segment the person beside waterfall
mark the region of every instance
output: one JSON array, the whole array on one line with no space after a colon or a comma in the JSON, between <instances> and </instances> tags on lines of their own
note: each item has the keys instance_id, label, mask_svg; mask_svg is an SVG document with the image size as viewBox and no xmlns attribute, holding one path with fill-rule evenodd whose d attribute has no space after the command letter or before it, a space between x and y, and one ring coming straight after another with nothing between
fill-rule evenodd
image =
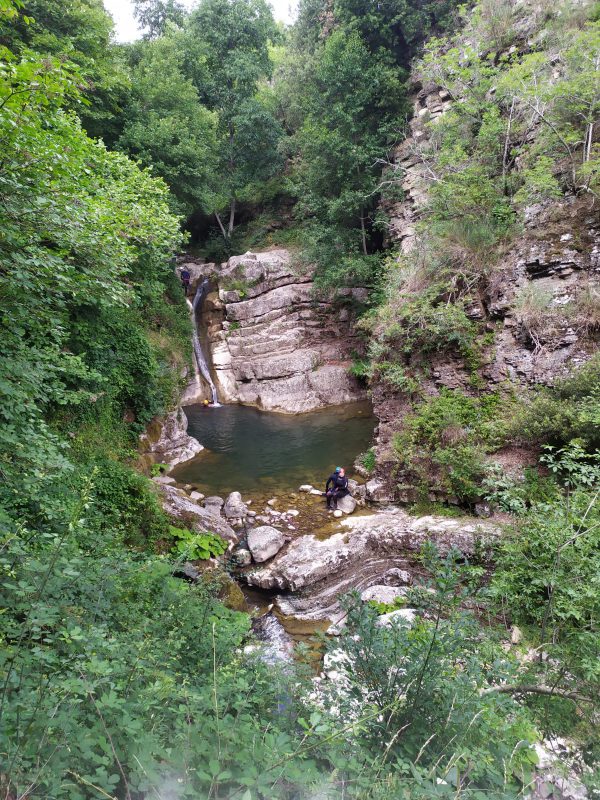
<instances>
[{"instance_id":1,"label":"person beside waterfall","mask_svg":"<svg viewBox=\"0 0 600 800\"><path fill-rule=\"evenodd\" d=\"M337 510L337 503L339 499L349 494L348 479L345 474L345 469L338 466L332 474L327 478L325 495L327 499L327 506L329 510Z\"/></svg>"},{"instance_id":2,"label":"person beside waterfall","mask_svg":"<svg viewBox=\"0 0 600 800\"><path fill-rule=\"evenodd\" d=\"M191 280L191 276L190 272L186 269L182 267L180 274L180 278L184 292L186 298L189 294Z\"/></svg>"}]
</instances>

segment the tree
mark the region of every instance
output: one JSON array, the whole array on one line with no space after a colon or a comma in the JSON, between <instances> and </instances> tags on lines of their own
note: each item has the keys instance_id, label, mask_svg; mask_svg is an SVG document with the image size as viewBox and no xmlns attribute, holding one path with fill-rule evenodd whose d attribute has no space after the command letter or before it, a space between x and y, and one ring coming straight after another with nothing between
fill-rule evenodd
<instances>
[{"instance_id":1,"label":"tree","mask_svg":"<svg viewBox=\"0 0 600 800\"><path fill-rule=\"evenodd\" d=\"M375 201L379 170L377 162L393 142L398 130L400 115L404 106L404 95L397 70L388 60L371 54L358 34L336 31L327 40L317 60L313 80L307 91L307 106L310 110L296 138L298 153L294 178L300 212L330 225L359 230L361 249L365 256L368 252L367 217Z\"/></svg>"},{"instance_id":2,"label":"tree","mask_svg":"<svg viewBox=\"0 0 600 800\"><path fill-rule=\"evenodd\" d=\"M279 37L270 8L264 0L203 0L190 17L189 30L202 43L206 57L206 82L197 86L202 101L219 115L219 160L218 171L223 184L223 190L213 209L224 237L229 238L234 230L237 201L248 191L249 186L270 176L279 168L280 160L277 151L277 142L282 130L273 116L255 98L258 82L271 77L272 65L269 53L269 43ZM229 221L225 227L219 212L226 203L229 207Z\"/></svg>"},{"instance_id":3,"label":"tree","mask_svg":"<svg viewBox=\"0 0 600 800\"><path fill-rule=\"evenodd\" d=\"M2 41L17 54L29 48L43 55L49 54L65 62L71 62L79 68L81 93L72 102L77 111L88 134L93 137L102 137L109 145L114 143L118 135L122 109L129 86L128 76L118 47L112 43L113 27L112 17L105 11L102 0L77 0L65 4L62 0L26 0L20 13L11 25L2 35Z\"/></svg>"},{"instance_id":4,"label":"tree","mask_svg":"<svg viewBox=\"0 0 600 800\"><path fill-rule=\"evenodd\" d=\"M186 16L186 8L177 0L134 0L134 16L145 30L144 39L155 39L165 33L168 23L172 23L178 26L182 26Z\"/></svg>"},{"instance_id":5,"label":"tree","mask_svg":"<svg viewBox=\"0 0 600 800\"><path fill-rule=\"evenodd\" d=\"M132 97L125 114L126 120L123 132L119 140L119 147L129 152L167 181L177 201L175 210L187 216L199 208L210 212L214 200L215 165L218 157L216 136L217 116L200 104L197 90L191 81L183 75L183 56L178 35L174 33L141 45L139 58L132 69Z\"/></svg>"}]
</instances>

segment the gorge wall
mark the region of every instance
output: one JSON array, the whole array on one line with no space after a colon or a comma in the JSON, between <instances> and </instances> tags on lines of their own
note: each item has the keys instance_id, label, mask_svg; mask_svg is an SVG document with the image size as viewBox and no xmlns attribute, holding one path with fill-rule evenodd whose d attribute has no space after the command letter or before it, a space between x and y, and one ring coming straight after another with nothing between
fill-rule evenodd
<instances>
[{"instance_id":1,"label":"gorge wall","mask_svg":"<svg viewBox=\"0 0 600 800\"><path fill-rule=\"evenodd\" d=\"M237 402L276 412L297 413L364 399L367 391L348 372L357 343L353 328L357 308L366 298L366 289L341 289L341 301L335 305L314 295L311 273L295 266L289 252L281 248L269 251L236 256L219 266L186 260L182 262L192 275L192 287L205 277L211 278L214 290L208 294L202 309L202 326L220 401L228 403ZM197 391L193 383L183 399L189 402Z\"/></svg>"},{"instance_id":2,"label":"gorge wall","mask_svg":"<svg viewBox=\"0 0 600 800\"><path fill-rule=\"evenodd\" d=\"M521 394L552 384L587 362L597 352L600 321L600 217L597 198L591 193L565 193L561 196L534 203L522 209L519 232L495 252L488 253L489 275L464 297L463 307L467 318L477 325L485 342L475 368L454 348L418 352L418 348L399 357L407 376L414 376L418 384L417 394L393 386L375 369L370 385L375 412L381 422L376 446L378 478L388 485L384 496L410 502L416 498L415 487L399 479L393 441L418 403L440 395L445 390L455 390L468 397L478 397L492 392ZM435 171L437 125L454 107L449 90L414 76L414 108L408 136L393 153L387 177L402 188L401 200L383 202L389 218L388 241L409 269L422 260L428 245L428 221L431 217L430 190L439 178ZM506 446L492 456L496 462L520 475L523 467L538 460L536 447ZM390 317L428 287L402 285L387 301ZM444 490L430 492L430 499L448 499ZM527 134L529 141L535 141L540 125L534 126ZM373 338L376 342L380 329L375 324ZM557 164L556 175L563 165Z\"/></svg>"}]
</instances>

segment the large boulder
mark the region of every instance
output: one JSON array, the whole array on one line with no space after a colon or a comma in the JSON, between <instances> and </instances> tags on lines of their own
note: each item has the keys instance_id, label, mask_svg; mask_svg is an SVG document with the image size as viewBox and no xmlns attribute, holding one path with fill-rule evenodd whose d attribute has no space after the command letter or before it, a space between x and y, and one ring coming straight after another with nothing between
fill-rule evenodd
<instances>
[{"instance_id":1,"label":"large boulder","mask_svg":"<svg viewBox=\"0 0 600 800\"><path fill-rule=\"evenodd\" d=\"M160 486L163 497L163 507L170 516L184 523L186 527L191 528L198 532L211 532L216 533L231 542L237 542L237 536L232 527L221 517L212 513L191 500L185 493L172 486Z\"/></svg>"},{"instance_id":2,"label":"large boulder","mask_svg":"<svg viewBox=\"0 0 600 800\"><path fill-rule=\"evenodd\" d=\"M212 515L216 517L220 517L224 504L223 498L216 496L212 496L204 499L204 507L207 512Z\"/></svg>"},{"instance_id":3,"label":"large boulder","mask_svg":"<svg viewBox=\"0 0 600 800\"><path fill-rule=\"evenodd\" d=\"M223 511L227 519L242 519L246 517L248 510L247 506L242 500L241 494L236 491L231 493L227 498L224 505Z\"/></svg>"},{"instance_id":4,"label":"large boulder","mask_svg":"<svg viewBox=\"0 0 600 800\"><path fill-rule=\"evenodd\" d=\"M280 531L268 525L264 525L253 529L248 533L248 547L255 561L260 563L266 561L276 555L281 549L285 543L285 537Z\"/></svg>"},{"instance_id":5,"label":"large boulder","mask_svg":"<svg viewBox=\"0 0 600 800\"><path fill-rule=\"evenodd\" d=\"M146 430L140 437L140 447L143 457L151 462L167 464L171 468L193 458L205 448L194 438L187 434L188 419L180 406L174 411L161 418L156 418L150 422Z\"/></svg>"}]
</instances>

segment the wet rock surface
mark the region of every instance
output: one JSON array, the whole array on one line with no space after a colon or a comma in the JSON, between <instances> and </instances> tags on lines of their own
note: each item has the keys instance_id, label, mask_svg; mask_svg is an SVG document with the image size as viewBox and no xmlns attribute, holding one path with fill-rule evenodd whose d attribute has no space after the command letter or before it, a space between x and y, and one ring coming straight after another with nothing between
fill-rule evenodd
<instances>
[{"instance_id":1,"label":"wet rock surface","mask_svg":"<svg viewBox=\"0 0 600 800\"><path fill-rule=\"evenodd\" d=\"M330 619L334 621L339 617L339 596L353 589L363 592L374 586L379 587L371 599L377 599L375 595L396 598L406 590L398 584L411 582L419 567L415 557L426 541L433 541L442 555L454 548L468 556L482 543L495 539L500 530L490 522L472 518L412 517L399 508L389 508L369 516L349 517L340 521L340 532L321 540L312 534L298 537L267 566L246 572L245 578L249 585L282 593L277 600L281 612L304 619Z\"/></svg>"}]
</instances>

